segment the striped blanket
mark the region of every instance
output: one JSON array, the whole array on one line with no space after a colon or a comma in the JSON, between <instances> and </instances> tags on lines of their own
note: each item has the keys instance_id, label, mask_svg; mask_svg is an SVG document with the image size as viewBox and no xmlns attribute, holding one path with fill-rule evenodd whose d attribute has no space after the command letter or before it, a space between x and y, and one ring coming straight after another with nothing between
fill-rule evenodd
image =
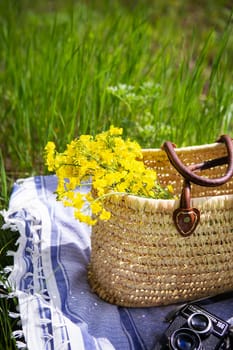
<instances>
[{"instance_id":1,"label":"striped blanket","mask_svg":"<svg viewBox=\"0 0 233 350\"><path fill-rule=\"evenodd\" d=\"M5 221L4 227L19 231L18 248L14 258L14 266L9 278L10 283L18 298L24 336L29 350L85 350L151 350L168 326L164 321L165 317L175 306L144 308L124 308L106 303L91 291L87 279L87 267L90 256L90 242L91 228L74 220L72 208L65 208L60 202L56 201L55 190L57 181L55 176L38 176L16 181L10 200L9 209L3 213ZM226 319L233 317L233 295L228 298L206 302L206 308ZM81 191L89 191L90 187L84 186Z\"/></svg>"}]
</instances>

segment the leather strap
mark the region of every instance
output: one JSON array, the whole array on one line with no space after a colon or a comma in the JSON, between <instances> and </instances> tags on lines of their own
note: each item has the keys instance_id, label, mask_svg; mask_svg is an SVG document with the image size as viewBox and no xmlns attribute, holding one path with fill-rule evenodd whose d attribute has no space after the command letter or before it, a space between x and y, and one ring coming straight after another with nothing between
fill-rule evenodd
<instances>
[{"instance_id":1,"label":"leather strap","mask_svg":"<svg viewBox=\"0 0 233 350\"><path fill-rule=\"evenodd\" d=\"M224 157L205 162L192 166L188 167L183 164L177 155L174 149L174 144L168 141L163 144L163 148L166 152L169 159L171 163L182 176L187 180L198 185L202 186L213 187L222 185L229 181L233 175L233 143L231 138L227 135L222 135L217 142L221 142L225 143L227 150L227 157ZM216 166L222 165L227 163L228 165L225 175L220 178L214 179L205 178L197 175L193 172L196 170L202 170L210 168Z\"/></svg>"},{"instance_id":2,"label":"leather strap","mask_svg":"<svg viewBox=\"0 0 233 350\"><path fill-rule=\"evenodd\" d=\"M211 160L205 161L201 163L188 166L185 166L181 161L177 155L174 149L175 146L170 142L164 142L163 148L166 152L169 159L171 163L176 169L184 178L184 182L180 200L180 207L174 210L173 216L173 220L176 227L179 233L184 236L188 236L194 232L200 220L200 213L198 209L190 207L191 195L191 186L190 182L194 183L198 185L203 186L213 187L225 184L228 181L233 177L233 142L231 138L226 135L222 135L217 142L221 142L225 143L227 150L227 156ZM220 178L215 179L211 179L199 176L193 172L199 170L203 170L218 166L225 165L223 164L228 164L228 166L225 175Z\"/></svg>"},{"instance_id":3,"label":"leather strap","mask_svg":"<svg viewBox=\"0 0 233 350\"><path fill-rule=\"evenodd\" d=\"M178 231L181 235L186 237L187 236L191 235L195 230L200 220L200 213L198 209L190 207L191 193L191 186L189 181L188 180L184 180L184 182L180 200L180 207L174 210L173 215L173 220L176 227Z\"/></svg>"}]
</instances>

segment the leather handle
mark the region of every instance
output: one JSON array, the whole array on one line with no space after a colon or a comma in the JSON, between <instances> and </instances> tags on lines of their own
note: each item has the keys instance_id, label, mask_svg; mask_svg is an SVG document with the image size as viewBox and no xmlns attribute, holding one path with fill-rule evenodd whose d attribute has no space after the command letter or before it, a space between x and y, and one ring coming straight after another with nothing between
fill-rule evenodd
<instances>
[{"instance_id":1,"label":"leather handle","mask_svg":"<svg viewBox=\"0 0 233 350\"><path fill-rule=\"evenodd\" d=\"M163 148L166 152L169 159L171 163L182 176L187 180L195 184L202 186L213 187L222 185L229 181L233 175L233 143L231 138L227 135L222 135L217 142L221 142L225 143L227 150L227 157L220 158L205 162L192 166L188 167L183 164L177 155L174 149L174 145L168 141L163 144ZM205 178L197 175L193 171L200 169L205 169L220 165L228 163L228 166L225 175L220 178L214 179Z\"/></svg>"}]
</instances>

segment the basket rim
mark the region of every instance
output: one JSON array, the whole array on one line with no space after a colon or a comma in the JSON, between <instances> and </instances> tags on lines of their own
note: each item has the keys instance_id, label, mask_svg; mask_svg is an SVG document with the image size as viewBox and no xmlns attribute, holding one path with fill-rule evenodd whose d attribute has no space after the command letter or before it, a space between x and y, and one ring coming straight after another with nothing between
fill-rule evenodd
<instances>
[{"instance_id":1,"label":"basket rim","mask_svg":"<svg viewBox=\"0 0 233 350\"><path fill-rule=\"evenodd\" d=\"M107 201L114 204L124 203L124 206L127 206L129 208L148 208L157 210L159 206L159 208L163 208L169 210L174 210L180 206L180 198L174 199L158 199L142 197L134 195L128 194L124 194L120 195L114 193L108 197ZM233 206L233 194L225 194L223 195L196 197L191 198L191 207L196 207L211 206L216 207L220 206L227 202Z\"/></svg>"},{"instance_id":2,"label":"basket rim","mask_svg":"<svg viewBox=\"0 0 233 350\"><path fill-rule=\"evenodd\" d=\"M225 145L222 143L217 142L213 143L207 144L188 146L178 147L175 147L175 151L178 152L186 152L204 150L209 150L219 148L225 148ZM143 153L150 152L164 152L161 145L161 148L143 148L142 151Z\"/></svg>"}]
</instances>

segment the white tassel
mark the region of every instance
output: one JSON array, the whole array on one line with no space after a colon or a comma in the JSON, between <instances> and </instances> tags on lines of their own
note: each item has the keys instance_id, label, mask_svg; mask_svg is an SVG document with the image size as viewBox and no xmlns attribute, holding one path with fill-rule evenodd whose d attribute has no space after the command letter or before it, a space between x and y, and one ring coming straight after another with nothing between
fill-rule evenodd
<instances>
[{"instance_id":1,"label":"white tassel","mask_svg":"<svg viewBox=\"0 0 233 350\"><path fill-rule=\"evenodd\" d=\"M11 273L13 270L13 266L12 265L10 266L6 266L3 270L5 275L6 274Z\"/></svg>"},{"instance_id":2,"label":"white tassel","mask_svg":"<svg viewBox=\"0 0 233 350\"><path fill-rule=\"evenodd\" d=\"M20 341L16 341L16 345L18 349L27 349L27 346L24 342Z\"/></svg>"},{"instance_id":3,"label":"white tassel","mask_svg":"<svg viewBox=\"0 0 233 350\"><path fill-rule=\"evenodd\" d=\"M12 336L16 339L25 337L24 336L23 331L21 330L16 330L12 332Z\"/></svg>"},{"instance_id":4,"label":"white tassel","mask_svg":"<svg viewBox=\"0 0 233 350\"><path fill-rule=\"evenodd\" d=\"M9 311L8 313L9 317L14 318L19 318L20 316L20 314L18 313Z\"/></svg>"}]
</instances>

